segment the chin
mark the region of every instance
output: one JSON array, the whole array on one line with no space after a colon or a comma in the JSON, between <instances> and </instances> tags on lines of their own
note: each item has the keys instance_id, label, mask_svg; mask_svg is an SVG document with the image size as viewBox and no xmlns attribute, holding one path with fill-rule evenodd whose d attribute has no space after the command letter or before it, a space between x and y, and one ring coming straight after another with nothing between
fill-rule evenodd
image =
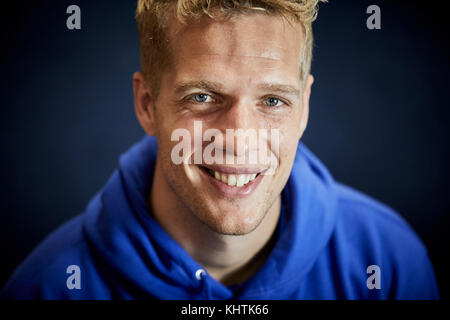
<instances>
[{"instance_id":1,"label":"chin","mask_svg":"<svg viewBox=\"0 0 450 320\"><path fill-rule=\"evenodd\" d=\"M246 213L238 210L228 211L230 210L217 211L214 213L197 214L197 218L201 220L208 228L217 233L224 235L245 235L254 231L261 223L265 215L261 213L255 213L254 208L251 213ZM262 212L259 209L258 212Z\"/></svg>"}]
</instances>

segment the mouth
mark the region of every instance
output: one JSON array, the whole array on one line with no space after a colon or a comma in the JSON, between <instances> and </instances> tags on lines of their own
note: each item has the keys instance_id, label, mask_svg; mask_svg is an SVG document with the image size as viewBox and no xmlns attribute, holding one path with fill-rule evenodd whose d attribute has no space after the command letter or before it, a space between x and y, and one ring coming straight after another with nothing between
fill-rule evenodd
<instances>
[{"instance_id":1,"label":"mouth","mask_svg":"<svg viewBox=\"0 0 450 320\"><path fill-rule=\"evenodd\" d=\"M233 174L222 172L208 168L203 166L199 166L201 170L205 171L209 175L215 179L231 187L242 187L246 185L257 178L261 173L239 174Z\"/></svg>"},{"instance_id":2,"label":"mouth","mask_svg":"<svg viewBox=\"0 0 450 320\"><path fill-rule=\"evenodd\" d=\"M198 165L198 167L202 173L222 196L231 197L246 197L253 193L263 178L264 177L264 173L267 169L232 168L226 167L207 167Z\"/></svg>"}]
</instances>

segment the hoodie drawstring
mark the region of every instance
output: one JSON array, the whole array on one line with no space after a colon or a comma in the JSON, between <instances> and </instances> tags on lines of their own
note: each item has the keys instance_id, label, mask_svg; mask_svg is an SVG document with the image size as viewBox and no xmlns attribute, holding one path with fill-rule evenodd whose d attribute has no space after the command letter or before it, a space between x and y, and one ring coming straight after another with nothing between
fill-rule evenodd
<instances>
[{"instance_id":1,"label":"hoodie drawstring","mask_svg":"<svg viewBox=\"0 0 450 320\"><path fill-rule=\"evenodd\" d=\"M203 269L198 269L195 274L196 279L201 282L200 291L204 295L205 299L209 300L213 299L212 298L211 286L207 278L207 274L205 270Z\"/></svg>"}]
</instances>

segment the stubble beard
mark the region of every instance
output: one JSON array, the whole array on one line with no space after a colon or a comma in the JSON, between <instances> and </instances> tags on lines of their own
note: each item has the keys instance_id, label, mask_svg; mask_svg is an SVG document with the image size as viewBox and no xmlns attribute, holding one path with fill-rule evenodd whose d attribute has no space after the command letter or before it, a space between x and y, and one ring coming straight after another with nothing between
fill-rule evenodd
<instances>
[{"instance_id":1,"label":"stubble beard","mask_svg":"<svg viewBox=\"0 0 450 320\"><path fill-rule=\"evenodd\" d=\"M247 224L243 221L246 217L238 217L236 213L240 211L239 199L228 199L230 206L234 208L227 211L235 211L227 213L234 216L234 218L224 219L225 213L210 209L212 205L212 199L207 199L200 194L195 192L195 190L189 190L183 182L176 176L186 177L184 170L177 170L176 165L164 165L168 159L161 159L161 169L165 180L170 189L186 211L188 215L192 216L211 231L220 235L229 236L243 236L251 233L259 227L275 203L277 199L272 190L266 192L267 196L260 200L262 204L254 206L258 212L245 213L250 216L251 222Z\"/></svg>"}]
</instances>

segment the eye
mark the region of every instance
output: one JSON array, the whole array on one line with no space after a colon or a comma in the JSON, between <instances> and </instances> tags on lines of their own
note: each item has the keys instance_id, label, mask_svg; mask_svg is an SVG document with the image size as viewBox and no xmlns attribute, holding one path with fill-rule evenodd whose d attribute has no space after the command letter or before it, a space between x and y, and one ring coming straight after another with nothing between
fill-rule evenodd
<instances>
[{"instance_id":1,"label":"eye","mask_svg":"<svg viewBox=\"0 0 450 320\"><path fill-rule=\"evenodd\" d=\"M268 106L273 107L277 107L280 102L282 103L283 102L279 99L275 97L270 97L266 99L265 100L265 104Z\"/></svg>"},{"instance_id":2,"label":"eye","mask_svg":"<svg viewBox=\"0 0 450 320\"><path fill-rule=\"evenodd\" d=\"M203 103L210 102L211 98L209 95L205 94L197 94L193 96L194 100L199 103Z\"/></svg>"}]
</instances>

